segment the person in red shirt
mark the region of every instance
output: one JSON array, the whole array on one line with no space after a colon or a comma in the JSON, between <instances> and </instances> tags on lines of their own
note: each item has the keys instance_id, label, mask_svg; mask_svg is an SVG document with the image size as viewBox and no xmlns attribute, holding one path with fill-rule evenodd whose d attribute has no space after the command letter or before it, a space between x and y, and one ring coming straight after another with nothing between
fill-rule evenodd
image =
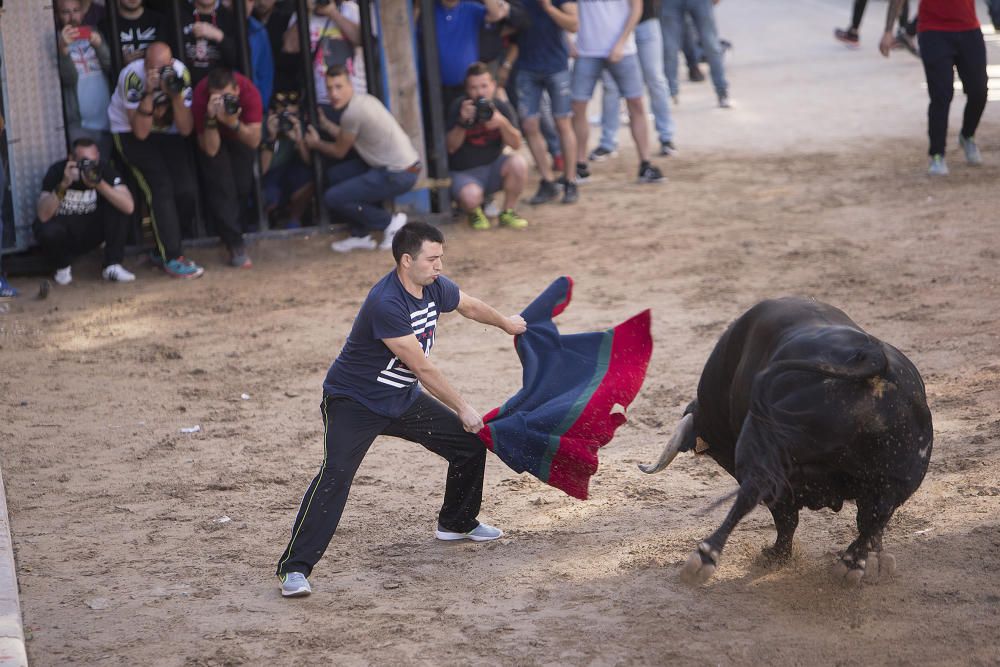
<instances>
[{"instance_id":1,"label":"person in red shirt","mask_svg":"<svg viewBox=\"0 0 1000 667\"><path fill-rule=\"evenodd\" d=\"M227 68L218 68L211 71L194 89L192 111L198 146L198 156L207 215L230 252L230 265L240 268L248 268L253 265L246 252L243 237L243 219L253 186L252 171L255 153L261 141L262 103L260 94L250 79Z\"/></svg>"},{"instance_id":2,"label":"person in red shirt","mask_svg":"<svg viewBox=\"0 0 1000 667\"><path fill-rule=\"evenodd\" d=\"M974 136L987 102L987 64L985 43L975 8L975 0L921 0L917 22L920 55L924 65L930 102L928 110L929 155L930 159L928 174L935 176L946 176L949 170L945 161L945 151L949 109L954 94L953 71L957 70L967 99L961 128L958 139L968 165L980 165L982 161ZM886 29L880 43L880 53L888 57L894 41L892 27L904 0L891 0L888 11Z\"/></svg>"}]
</instances>

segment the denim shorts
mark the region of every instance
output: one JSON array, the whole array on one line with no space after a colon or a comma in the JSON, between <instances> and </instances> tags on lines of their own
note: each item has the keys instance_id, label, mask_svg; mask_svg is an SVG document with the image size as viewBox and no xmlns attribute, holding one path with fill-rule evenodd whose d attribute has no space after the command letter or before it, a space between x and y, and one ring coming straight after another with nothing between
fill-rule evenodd
<instances>
[{"instance_id":1,"label":"denim shorts","mask_svg":"<svg viewBox=\"0 0 1000 667\"><path fill-rule=\"evenodd\" d=\"M644 92L642 72L637 54L631 54L623 57L618 63L610 63L606 58L582 57L576 59L572 75L572 101L577 102L589 102L593 94L597 82L600 78L603 70L607 69L617 85L622 96L626 99L642 98Z\"/></svg>"},{"instance_id":2,"label":"denim shorts","mask_svg":"<svg viewBox=\"0 0 1000 667\"><path fill-rule=\"evenodd\" d=\"M457 201L461 190L469 184L479 185L483 190L485 195L489 195L501 190L503 186L501 170L509 157L507 154L501 154L496 160L488 164L462 171L451 171L450 176L452 181L451 190L452 198Z\"/></svg>"},{"instance_id":3,"label":"denim shorts","mask_svg":"<svg viewBox=\"0 0 1000 667\"><path fill-rule=\"evenodd\" d=\"M569 69L551 74L542 74L527 70L519 69L516 76L516 84L518 100L518 114L521 119L537 117L540 113L541 98L543 90L547 90L552 104L552 113L555 118L563 118L571 116L570 79Z\"/></svg>"}]
</instances>

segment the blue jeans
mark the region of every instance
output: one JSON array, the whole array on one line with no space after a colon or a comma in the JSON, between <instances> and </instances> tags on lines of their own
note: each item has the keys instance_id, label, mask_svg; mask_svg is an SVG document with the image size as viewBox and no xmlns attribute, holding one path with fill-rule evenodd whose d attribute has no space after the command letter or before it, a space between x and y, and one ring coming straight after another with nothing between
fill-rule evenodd
<instances>
[{"instance_id":1,"label":"blue jeans","mask_svg":"<svg viewBox=\"0 0 1000 667\"><path fill-rule=\"evenodd\" d=\"M516 84L518 103L518 113L521 118L530 118L540 115L543 91L548 93L552 115L556 118L563 118L571 116L570 83L570 73L568 69L551 74L538 73L528 70L520 69L517 74Z\"/></svg>"},{"instance_id":2,"label":"blue jeans","mask_svg":"<svg viewBox=\"0 0 1000 667\"><path fill-rule=\"evenodd\" d=\"M547 92L543 90L539 105L539 113L540 129L545 140L549 152L553 157L561 154L561 148L560 139L554 121L552 111L552 105ZM523 122L524 116L521 109L518 91L520 72L515 63L507 88L508 98L511 103L518 112L518 116Z\"/></svg>"},{"instance_id":3,"label":"blue jeans","mask_svg":"<svg viewBox=\"0 0 1000 667\"><path fill-rule=\"evenodd\" d=\"M685 12L690 14L699 37L704 54L710 66L712 80L717 95L721 97L728 94L728 85L725 77L722 52L716 29L712 0L663 0L661 10L661 20L664 48L664 65L672 96L677 94L677 77L678 63L685 21Z\"/></svg>"},{"instance_id":4,"label":"blue jeans","mask_svg":"<svg viewBox=\"0 0 1000 667\"><path fill-rule=\"evenodd\" d=\"M604 71L609 72L618 85L620 93L627 99L641 98L643 94L643 87L641 69L638 62L638 57L634 54L624 56L618 63L610 63L606 58L588 57L577 58L574 64L571 86L571 93L573 102L589 102L597 82Z\"/></svg>"},{"instance_id":5,"label":"blue jeans","mask_svg":"<svg viewBox=\"0 0 1000 667\"><path fill-rule=\"evenodd\" d=\"M407 171L392 171L383 167L372 168L359 159L352 159L337 164L327 169L329 187L324 194L324 203L333 214L349 223L352 236L363 237L372 231L386 229L391 219L391 213L380 205L381 201L401 195L411 190L418 178L418 174Z\"/></svg>"},{"instance_id":6,"label":"blue jeans","mask_svg":"<svg viewBox=\"0 0 1000 667\"><path fill-rule=\"evenodd\" d=\"M661 143L672 141L675 127L669 108L667 82L664 74L663 57L663 49L660 22L655 18L639 23L635 29L635 37L642 74L649 96L657 133ZM615 148L617 135L620 123L619 108L620 93L613 78L606 71L602 76L602 83L604 87L602 113L602 133L599 146L611 151Z\"/></svg>"}]
</instances>

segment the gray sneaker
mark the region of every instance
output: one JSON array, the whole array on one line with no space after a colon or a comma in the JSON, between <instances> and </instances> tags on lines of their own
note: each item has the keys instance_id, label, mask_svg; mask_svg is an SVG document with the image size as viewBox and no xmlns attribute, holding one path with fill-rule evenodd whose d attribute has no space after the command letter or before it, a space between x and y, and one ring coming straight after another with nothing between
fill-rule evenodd
<instances>
[{"instance_id":1,"label":"gray sneaker","mask_svg":"<svg viewBox=\"0 0 1000 667\"><path fill-rule=\"evenodd\" d=\"M949 170L945 161L944 156L940 154L931 156L928 171L928 175L933 176L946 176L949 174Z\"/></svg>"},{"instance_id":2,"label":"gray sneaker","mask_svg":"<svg viewBox=\"0 0 1000 667\"><path fill-rule=\"evenodd\" d=\"M967 162L969 165L978 166L982 164L982 157L973 137L966 138L961 133L959 136L959 145L964 151Z\"/></svg>"},{"instance_id":3,"label":"gray sneaker","mask_svg":"<svg viewBox=\"0 0 1000 667\"><path fill-rule=\"evenodd\" d=\"M480 523L475 529L465 533L450 532L445 530L439 525L435 531L435 537L440 540L449 541L463 540L467 539L476 542L480 542L496 540L504 535L503 531L499 529L484 523Z\"/></svg>"},{"instance_id":4,"label":"gray sneaker","mask_svg":"<svg viewBox=\"0 0 1000 667\"><path fill-rule=\"evenodd\" d=\"M281 593L283 597L303 597L311 594L311 587L305 575L298 572L289 572L282 576Z\"/></svg>"}]
</instances>

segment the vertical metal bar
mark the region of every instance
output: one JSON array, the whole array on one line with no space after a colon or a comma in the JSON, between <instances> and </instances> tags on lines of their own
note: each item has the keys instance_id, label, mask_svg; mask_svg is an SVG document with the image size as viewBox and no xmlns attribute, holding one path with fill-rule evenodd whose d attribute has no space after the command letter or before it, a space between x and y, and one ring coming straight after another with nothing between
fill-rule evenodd
<instances>
[{"instance_id":1,"label":"vertical metal bar","mask_svg":"<svg viewBox=\"0 0 1000 667\"><path fill-rule=\"evenodd\" d=\"M181 3L176 1L169 2L170 8L170 17L174 30L175 42L174 46L177 50L174 54L175 58L181 60L185 59L184 47L183 22L181 14Z\"/></svg>"},{"instance_id":2,"label":"vertical metal bar","mask_svg":"<svg viewBox=\"0 0 1000 667\"><path fill-rule=\"evenodd\" d=\"M312 61L312 51L309 35L309 26L310 16L307 0L297 0L295 5L300 51L300 63L304 77L304 87L305 105L299 107L305 109L306 121L318 126L317 115L319 113ZM326 223L326 213L322 204L323 182L323 172L321 155L314 151L312 157L314 185L314 195L316 211L318 216L317 225Z\"/></svg>"},{"instance_id":3,"label":"vertical metal bar","mask_svg":"<svg viewBox=\"0 0 1000 667\"><path fill-rule=\"evenodd\" d=\"M372 27L372 0L359 0L361 44L363 55L368 93L380 99L384 103L383 88L380 73L379 63L375 49L375 39Z\"/></svg>"},{"instance_id":4,"label":"vertical metal bar","mask_svg":"<svg viewBox=\"0 0 1000 667\"><path fill-rule=\"evenodd\" d=\"M426 102L424 106L430 117L425 119L425 132L429 132L429 139L427 143L428 173L431 178L445 178L448 174L447 156L444 123L444 112L441 91L440 61L437 45L435 18L436 0L413 0L421 3L420 24L422 35L422 57L425 87L422 93ZM438 212L446 211L450 206L450 200L447 191L442 189L433 189L432 199Z\"/></svg>"},{"instance_id":5,"label":"vertical metal bar","mask_svg":"<svg viewBox=\"0 0 1000 667\"><path fill-rule=\"evenodd\" d=\"M235 15L237 24L237 40L239 60L243 74L249 79L253 79L252 63L248 35L249 26L245 0L233 0L233 11ZM252 169L254 212L257 218L259 230L269 230L269 222L264 212L261 184L260 156L259 151L254 151L254 163ZM266 108L261 132L266 132Z\"/></svg>"},{"instance_id":6,"label":"vertical metal bar","mask_svg":"<svg viewBox=\"0 0 1000 667\"><path fill-rule=\"evenodd\" d=\"M123 66L123 61L120 38L120 32L118 26L118 15L117 2L112 1L106 5L106 10L108 21L108 25L110 34L104 37L110 41L110 53L112 68L111 86L113 91L116 84L118 76Z\"/></svg>"}]
</instances>

